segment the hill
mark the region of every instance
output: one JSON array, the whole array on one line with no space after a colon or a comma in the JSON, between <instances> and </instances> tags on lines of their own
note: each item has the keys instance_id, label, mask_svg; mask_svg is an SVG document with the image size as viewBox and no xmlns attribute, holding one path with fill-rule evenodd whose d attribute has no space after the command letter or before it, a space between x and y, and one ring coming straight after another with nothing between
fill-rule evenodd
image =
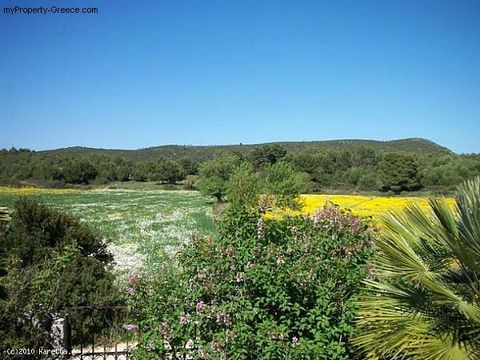
<instances>
[{"instance_id":1,"label":"hill","mask_svg":"<svg viewBox=\"0 0 480 360\"><path fill-rule=\"evenodd\" d=\"M135 150L107 149L103 149L80 147L73 147L42 151L37 152L49 156L69 156L73 157L85 155L100 155L119 156L136 162L149 160L153 160L163 157L175 159L184 158L190 158L199 161L204 161L213 158L214 154L219 151L234 151L242 154L246 154L256 147L264 145L268 143L256 144L220 145L201 146L183 145L166 145ZM420 138L412 138L399 140L385 141L349 139L321 141L291 142L273 142L268 144L277 144L282 145L288 152L314 152L320 150L333 150L350 149L362 146L368 147L379 152L388 152L393 151L420 154L444 153L442 154L452 153L450 150L429 140Z\"/></svg>"}]
</instances>

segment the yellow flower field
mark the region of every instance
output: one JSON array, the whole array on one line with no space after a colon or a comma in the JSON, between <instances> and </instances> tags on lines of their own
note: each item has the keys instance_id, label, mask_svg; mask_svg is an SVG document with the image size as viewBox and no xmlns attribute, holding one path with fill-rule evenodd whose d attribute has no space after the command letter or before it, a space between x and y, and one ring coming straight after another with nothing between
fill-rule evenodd
<instances>
[{"instance_id":1,"label":"yellow flower field","mask_svg":"<svg viewBox=\"0 0 480 360\"><path fill-rule=\"evenodd\" d=\"M336 204L345 209L350 209L355 214L361 216L371 216L376 220L382 215L392 211L402 211L409 203L414 203L418 205L423 209L427 210L429 208L428 203L428 199L423 197L390 197L370 196L348 195L301 195L301 200L304 206L300 213L307 214L312 214L317 209L321 209L325 202L331 202ZM454 206L455 202L454 198L447 198L449 205Z\"/></svg>"},{"instance_id":2,"label":"yellow flower field","mask_svg":"<svg viewBox=\"0 0 480 360\"><path fill-rule=\"evenodd\" d=\"M8 195L15 195L20 196L35 195L50 194L48 195L62 194L78 192L80 190L72 189L49 189L33 187L18 187L0 186L0 193Z\"/></svg>"},{"instance_id":3,"label":"yellow flower field","mask_svg":"<svg viewBox=\"0 0 480 360\"><path fill-rule=\"evenodd\" d=\"M343 209L350 209L353 214L364 217L371 217L375 220L379 220L381 216L391 212L399 212L406 208L409 204L416 204L428 212L429 207L427 197L390 197L372 196L350 195L321 195L305 194L300 196L300 200L304 207L299 211L287 211L288 215L305 214L312 215L316 209L321 209L326 202L330 202L339 206ZM266 214L266 218L276 218L284 216L284 212L277 210ZM446 198L448 203L452 208L455 204L455 198Z\"/></svg>"}]
</instances>

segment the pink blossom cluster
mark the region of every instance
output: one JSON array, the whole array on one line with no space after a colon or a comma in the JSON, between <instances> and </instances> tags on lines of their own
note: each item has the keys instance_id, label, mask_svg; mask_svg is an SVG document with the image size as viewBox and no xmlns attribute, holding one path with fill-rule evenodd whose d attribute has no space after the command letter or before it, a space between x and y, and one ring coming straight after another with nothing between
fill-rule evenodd
<instances>
[{"instance_id":1,"label":"pink blossom cluster","mask_svg":"<svg viewBox=\"0 0 480 360\"><path fill-rule=\"evenodd\" d=\"M196 307L196 311L199 315L201 313L205 310L205 306L206 306L204 302L200 300L200 301L197 302Z\"/></svg>"},{"instance_id":2,"label":"pink blossom cluster","mask_svg":"<svg viewBox=\"0 0 480 360\"><path fill-rule=\"evenodd\" d=\"M315 226L319 227L323 227L329 229L335 228L340 229L347 228L351 228L353 233L357 234L360 232L362 224L360 218L351 214L346 214L341 211L338 207L333 204L326 203L319 212L317 208L313 215L312 220Z\"/></svg>"},{"instance_id":3,"label":"pink blossom cluster","mask_svg":"<svg viewBox=\"0 0 480 360\"><path fill-rule=\"evenodd\" d=\"M139 277L138 273L134 272L129 275L128 282L132 285L134 285L137 281Z\"/></svg>"},{"instance_id":4,"label":"pink blossom cluster","mask_svg":"<svg viewBox=\"0 0 480 360\"><path fill-rule=\"evenodd\" d=\"M138 330L138 326L133 324L125 324L124 323L123 328L126 330L130 332L133 332Z\"/></svg>"},{"instance_id":5,"label":"pink blossom cluster","mask_svg":"<svg viewBox=\"0 0 480 360\"><path fill-rule=\"evenodd\" d=\"M263 218L260 217L257 222L257 236L258 238L262 238L264 235L264 223Z\"/></svg>"}]
</instances>

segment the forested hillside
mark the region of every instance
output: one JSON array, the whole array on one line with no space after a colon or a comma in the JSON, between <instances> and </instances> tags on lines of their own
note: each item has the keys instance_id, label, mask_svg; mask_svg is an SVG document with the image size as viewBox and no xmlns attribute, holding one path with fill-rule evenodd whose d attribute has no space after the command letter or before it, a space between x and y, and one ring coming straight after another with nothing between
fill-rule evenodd
<instances>
[{"instance_id":1,"label":"forested hillside","mask_svg":"<svg viewBox=\"0 0 480 360\"><path fill-rule=\"evenodd\" d=\"M171 145L135 150L113 150L76 147L38 152L25 149L0 150L0 181L4 184L14 184L29 183L44 186L68 186L72 184L102 184L114 181L152 181L172 184L187 179L190 188L195 186L195 177L201 170L212 166L226 177L234 166L246 161L252 164L257 172L261 172L266 166L282 161L287 163L307 181L309 192L320 192L335 189L347 191L387 191L395 192L424 190L431 191L449 191L463 180L480 174L480 154L460 155L452 152L446 148L424 139L406 139L393 141L347 140L309 142L289 142L252 145L196 146Z\"/></svg>"},{"instance_id":2,"label":"forested hillside","mask_svg":"<svg viewBox=\"0 0 480 360\"><path fill-rule=\"evenodd\" d=\"M354 147L365 146L381 152L392 151L397 151L419 153L440 153L438 152L450 153L450 150L428 140L419 138L388 141L360 140L341 140L319 141L291 142L277 142L265 144L212 145L208 146L174 145L168 145L132 150L100 149L81 147L74 147L43 151L39 152L49 157L64 156L97 155L119 156L135 162L142 161L156 160L160 157L164 157L176 159L186 158L185 157L201 162L212 159L217 152L222 151L234 152L242 155L246 155L254 149L260 146L267 145L280 145L289 152L314 152L320 150L337 150L348 149Z\"/></svg>"}]
</instances>

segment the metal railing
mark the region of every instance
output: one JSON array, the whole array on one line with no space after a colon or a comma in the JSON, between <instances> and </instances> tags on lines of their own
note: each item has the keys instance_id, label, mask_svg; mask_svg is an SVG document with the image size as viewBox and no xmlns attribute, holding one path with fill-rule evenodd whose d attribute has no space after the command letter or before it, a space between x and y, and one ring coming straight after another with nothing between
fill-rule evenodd
<instances>
[{"instance_id":1,"label":"metal railing","mask_svg":"<svg viewBox=\"0 0 480 360\"><path fill-rule=\"evenodd\" d=\"M101 307L83 306L81 307L68 308L64 318L64 347L67 354L66 359L93 360L98 359L109 360L126 360L130 358L134 344L132 333L128 331L130 315L126 306Z\"/></svg>"}]
</instances>

